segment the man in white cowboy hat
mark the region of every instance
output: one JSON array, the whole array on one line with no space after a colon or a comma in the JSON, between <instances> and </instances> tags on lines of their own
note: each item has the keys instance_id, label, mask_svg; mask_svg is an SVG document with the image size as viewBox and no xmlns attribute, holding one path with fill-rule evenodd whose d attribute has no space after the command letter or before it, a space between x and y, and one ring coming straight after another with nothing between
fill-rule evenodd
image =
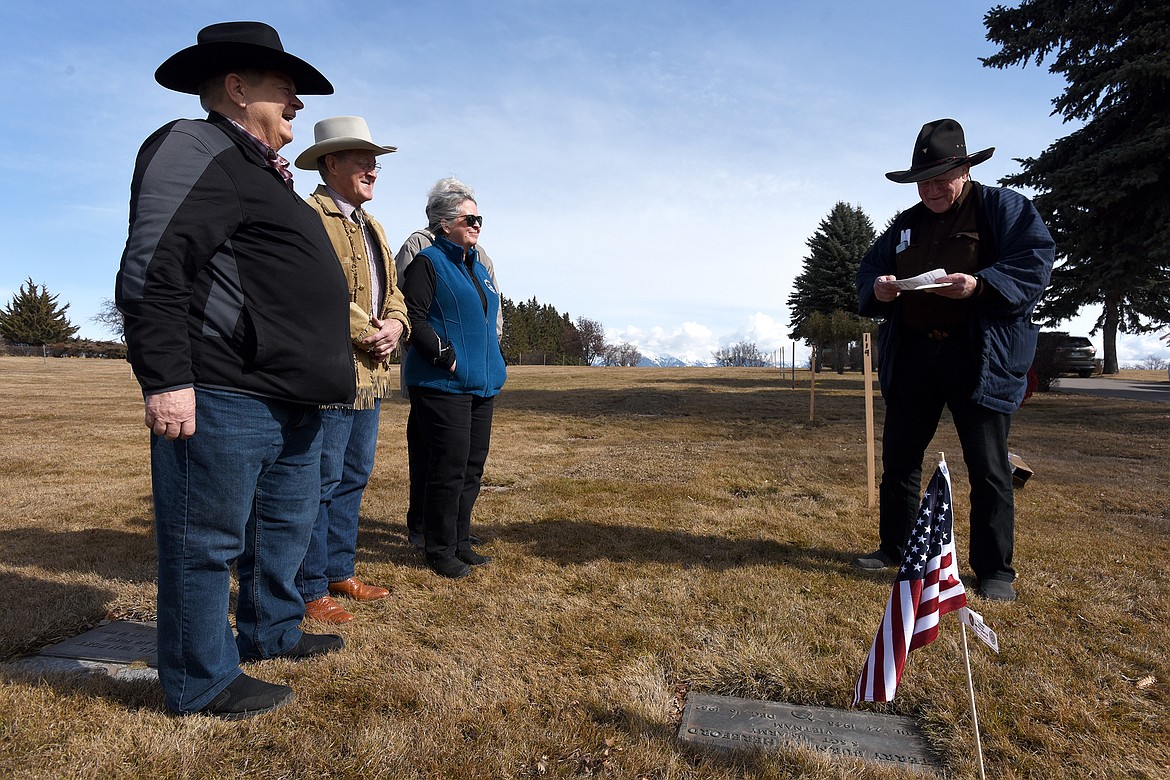
<instances>
[{"instance_id":1,"label":"man in white cowboy hat","mask_svg":"<svg viewBox=\"0 0 1170 780\"><path fill-rule=\"evenodd\" d=\"M398 287L393 257L382 226L362 208L371 199L380 167L376 157L396 151L396 147L374 144L365 119L355 116L342 116L321 120L314 127L315 143L296 158L296 168L319 171L323 182L307 200L323 223L349 285L348 312L353 370L358 384L354 406L323 408L320 504L313 534L296 583L305 602L306 617L334 625L352 620L355 615L340 606L331 596L338 593L358 602L380 599L390 594L387 589L361 582L354 576L360 502L374 464L381 399L391 394L389 356L409 327L405 303Z\"/></svg>"},{"instance_id":2,"label":"man in white cowboy hat","mask_svg":"<svg viewBox=\"0 0 1170 780\"><path fill-rule=\"evenodd\" d=\"M962 127L952 118L924 124L915 143L910 170L886 173L891 182L916 183L921 203L901 213L862 259L857 279L861 315L884 319L878 336L879 377L886 408L880 500L879 549L855 561L863 569L878 569L901 564L919 504L922 462L945 406L951 410L971 482L969 562L977 578L976 594L992 600L1014 601L1014 497L1007 443L1011 417L1023 400L1038 330L1030 317L1051 276L1055 244L1032 203L1020 193L971 181L970 168L992 157L993 147L968 156ZM943 268L944 274L922 289L906 289L895 282Z\"/></svg>"},{"instance_id":3,"label":"man in white cowboy hat","mask_svg":"<svg viewBox=\"0 0 1170 780\"><path fill-rule=\"evenodd\" d=\"M346 314L349 293L318 215L293 191L291 172L278 150L292 140L291 122L302 105L296 93L332 94L332 84L311 65L285 52L275 29L258 22L227 22L201 29L196 44L175 54L158 68L155 79L166 88L200 96L207 120L176 120L155 131L140 148L131 187L129 235L116 282L116 301L124 317L129 357L145 398L145 423L151 430L151 466L158 555L158 661L167 708L178 713L200 712L232 720L267 712L292 700L293 690L242 674L239 662L276 657L303 659L342 648L341 636L302 633L303 603L294 583L317 512L320 489L320 405L352 403L355 394ZM233 564L239 580L234 636L228 616Z\"/></svg>"}]
</instances>

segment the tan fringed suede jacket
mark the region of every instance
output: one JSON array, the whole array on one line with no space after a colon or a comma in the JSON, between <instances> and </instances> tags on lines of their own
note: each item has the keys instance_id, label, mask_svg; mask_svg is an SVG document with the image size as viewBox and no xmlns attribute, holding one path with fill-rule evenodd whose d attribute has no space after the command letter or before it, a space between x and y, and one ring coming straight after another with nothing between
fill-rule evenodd
<instances>
[{"instance_id":1,"label":"tan fringed suede jacket","mask_svg":"<svg viewBox=\"0 0 1170 780\"><path fill-rule=\"evenodd\" d=\"M357 389L354 409L372 409L375 399L388 397L392 392L389 362L375 362L372 356L359 342L376 330L371 322L372 307L370 270L361 228L340 210L324 186L320 185L307 200L320 216L346 276L350 294L350 332ZM363 209L363 214L380 246L386 281L383 307L378 319L395 319L403 324L402 342L409 336L410 327L403 296L397 284L394 255L388 245L382 226Z\"/></svg>"}]
</instances>

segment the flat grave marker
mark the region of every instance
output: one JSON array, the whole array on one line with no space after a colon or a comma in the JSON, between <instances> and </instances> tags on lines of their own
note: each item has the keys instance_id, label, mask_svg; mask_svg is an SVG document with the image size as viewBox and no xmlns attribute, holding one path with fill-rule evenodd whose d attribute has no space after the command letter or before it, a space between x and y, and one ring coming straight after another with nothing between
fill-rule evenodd
<instances>
[{"instance_id":1,"label":"flat grave marker","mask_svg":"<svg viewBox=\"0 0 1170 780\"><path fill-rule=\"evenodd\" d=\"M157 644L155 624L120 620L98 626L87 632L42 649L39 655L128 665L141 662L151 667L157 667Z\"/></svg>"},{"instance_id":2,"label":"flat grave marker","mask_svg":"<svg viewBox=\"0 0 1170 780\"><path fill-rule=\"evenodd\" d=\"M680 741L694 745L727 749L774 749L784 746L801 746L840 757L908 768L931 773L939 769L927 750L918 723L909 717L691 693L688 697L678 735Z\"/></svg>"}]
</instances>

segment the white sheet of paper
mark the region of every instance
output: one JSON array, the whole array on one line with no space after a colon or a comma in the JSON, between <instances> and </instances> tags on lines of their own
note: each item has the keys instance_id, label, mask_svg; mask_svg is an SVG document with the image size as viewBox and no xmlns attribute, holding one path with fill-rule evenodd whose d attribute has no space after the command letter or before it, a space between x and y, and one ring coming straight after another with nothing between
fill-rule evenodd
<instances>
[{"instance_id":1,"label":"white sheet of paper","mask_svg":"<svg viewBox=\"0 0 1170 780\"><path fill-rule=\"evenodd\" d=\"M945 269L939 268L919 275L905 279L896 280L892 283L902 290L911 290L921 288L925 285L931 285L935 283L937 279L947 275Z\"/></svg>"}]
</instances>

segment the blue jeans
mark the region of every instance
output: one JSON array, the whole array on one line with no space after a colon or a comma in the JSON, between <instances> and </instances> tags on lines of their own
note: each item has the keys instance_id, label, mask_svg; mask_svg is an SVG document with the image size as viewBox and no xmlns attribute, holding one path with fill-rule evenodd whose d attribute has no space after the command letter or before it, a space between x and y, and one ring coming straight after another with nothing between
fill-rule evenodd
<instances>
[{"instance_id":1,"label":"blue jeans","mask_svg":"<svg viewBox=\"0 0 1170 780\"><path fill-rule=\"evenodd\" d=\"M315 406L277 401L227 391L196 388L196 432L190 439L171 441L151 435L152 480L158 554L158 668L168 708L179 713L200 710L239 674L239 659L273 657L288 651L300 641L304 605L293 583L308 543L319 500L320 468L320 413ZM229 623L231 570L234 563L239 583L236 617L237 639Z\"/></svg>"},{"instance_id":2,"label":"blue jeans","mask_svg":"<svg viewBox=\"0 0 1170 780\"><path fill-rule=\"evenodd\" d=\"M318 511L307 553L297 577L297 586L304 600L311 601L327 595L329 583L344 580L354 575L360 503L374 464L380 412L380 399L375 399L375 408L368 410L338 409L322 410L322 440Z\"/></svg>"}]
</instances>

